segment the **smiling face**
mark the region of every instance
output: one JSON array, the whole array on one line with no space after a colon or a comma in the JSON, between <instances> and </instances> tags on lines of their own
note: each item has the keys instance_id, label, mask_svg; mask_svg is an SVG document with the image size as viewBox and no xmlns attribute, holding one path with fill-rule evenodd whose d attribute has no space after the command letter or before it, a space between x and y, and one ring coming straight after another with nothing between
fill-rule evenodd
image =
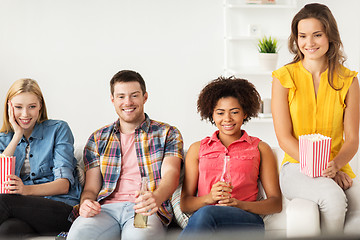
<instances>
[{"instance_id":1,"label":"smiling face","mask_svg":"<svg viewBox=\"0 0 360 240\"><path fill-rule=\"evenodd\" d=\"M246 115L243 110L237 99L233 97L225 97L219 99L214 109L213 114L213 120L215 124L219 130L219 138L221 139L224 137L230 137L235 140L241 138L241 128L243 121L246 117Z\"/></svg>"},{"instance_id":2,"label":"smiling face","mask_svg":"<svg viewBox=\"0 0 360 240\"><path fill-rule=\"evenodd\" d=\"M304 61L311 60L317 60L326 61L326 54L329 48L329 41L324 31L324 27L320 21L314 18L307 18L299 21L298 26L298 45L300 50L304 56Z\"/></svg>"},{"instance_id":3,"label":"smiling face","mask_svg":"<svg viewBox=\"0 0 360 240\"><path fill-rule=\"evenodd\" d=\"M30 136L33 129L39 117L41 106L40 102L38 98L35 94L29 92L25 92L17 95L12 98L11 100L14 110L14 116L16 121L19 125L21 127L24 129L24 135L26 136Z\"/></svg>"},{"instance_id":4,"label":"smiling face","mask_svg":"<svg viewBox=\"0 0 360 240\"><path fill-rule=\"evenodd\" d=\"M135 81L130 82L119 82L115 83L114 88L114 92L111 96L111 100L120 119L120 124L130 124L136 127L142 123L145 119L144 109L144 105L147 100L147 93L143 94L139 83Z\"/></svg>"}]
</instances>

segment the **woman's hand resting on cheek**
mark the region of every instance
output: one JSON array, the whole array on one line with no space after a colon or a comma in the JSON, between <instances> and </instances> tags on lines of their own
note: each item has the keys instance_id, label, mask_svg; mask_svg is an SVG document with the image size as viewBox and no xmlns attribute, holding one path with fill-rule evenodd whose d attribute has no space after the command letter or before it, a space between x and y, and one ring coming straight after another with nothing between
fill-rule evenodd
<instances>
[{"instance_id":1,"label":"woman's hand resting on cheek","mask_svg":"<svg viewBox=\"0 0 360 240\"><path fill-rule=\"evenodd\" d=\"M11 101L8 101L8 109L9 121L14 131L14 134L22 137L24 133L24 129L18 124L15 118L14 109L14 107Z\"/></svg>"}]
</instances>

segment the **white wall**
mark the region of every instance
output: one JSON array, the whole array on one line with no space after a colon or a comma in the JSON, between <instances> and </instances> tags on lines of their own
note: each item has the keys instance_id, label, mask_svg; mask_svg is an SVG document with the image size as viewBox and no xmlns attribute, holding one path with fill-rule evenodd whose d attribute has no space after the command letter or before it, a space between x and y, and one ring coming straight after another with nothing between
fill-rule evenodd
<instances>
[{"instance_id":1,"label":"white wall","mask_svg":"<svg viewBox=\"0 0 360 240\"><path fill-rule=\"evenodd\" d=\"M50 118L63 119L69 123L78 142L83 144L94 130L108 123L115 121L117 117L109 98L109 81L116 72L123 69L132 69L138 71L144 78L148 86L149 100L145 106L146 112L154 119L164 121L176 126L180 129L187 145L209 133L210 125L201 121L196 111L196 98L202 87L209 81L222 74L223 56L222 2L203 0L150 0L5 0L0 0L0 7L0 97L2 102L9 87L14 80L25 77L33 78L38 81L44 93Z\"/></svg>"},{"instance_id":2,"label":"white wall","mask_svg":"<svg viewBox=\"0 0 360 240\"><path fill-rule=\"evenodd\" d=\"M193 142L210 134L215 129L208 123L202 122L196 111L196 101L199 92L205 84L223 73L223 0L61 0L0 0L0 102L4 101L5 94L12 82L20 78L29 77L38 81L44 93L50 118L66 120L71 126L77 143L84 143L89 135L96 129L115 120L117 116L109 99L109 81L116 72L123 69L132 69L141 73L147 84L150 99L145 106L146 112L154 119L167 122L178 127L182 133L187 147ZM360 8L360 3L356 0L329 0L324 2L329 6L337 19L351 68L359 71L359 23L355 19ZM267 124L248 126L251 133L264 139L272 145L276 145L271 122ZM309 1L299 0L299 7Z\"/></svg>"}]
</instances>

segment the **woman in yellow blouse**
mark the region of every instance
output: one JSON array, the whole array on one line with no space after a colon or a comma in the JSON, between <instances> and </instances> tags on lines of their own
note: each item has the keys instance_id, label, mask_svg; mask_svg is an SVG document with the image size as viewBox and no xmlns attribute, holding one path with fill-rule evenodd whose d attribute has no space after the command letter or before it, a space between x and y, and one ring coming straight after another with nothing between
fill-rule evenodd
<instances>
[{"instance_id":1,"label":"woman in yellow blouse","mask_svg":"<svg viewBox=\"0 0 360 240\"><path fill-rule=\"evenodd\" d=\"M353 158L357 151L359 143L359 85L356 72L350 70L343 66L345 59L342 50L342 44L336 22L330 10L325 5L313 3L307 5L296 14L291 24L291 35L289 39L289 49L295 56L292 62L273 72L272 97L272 110L275 130L279 144L286 154L283 163L280 175L280 186L285 197L289 199L300 198L311 200L319 205L322 232L326 234L341 234L345 229L345 233L358 233L357 229L360 223L360 216L355 216L354 207L360 212L359 206L360 198L360 184L348 163ZM331 155L327 168L322 172L322 177L312 178L300 173L299 164L299 135L318 133L332 138Z\"/></svg>"}]
</instances>

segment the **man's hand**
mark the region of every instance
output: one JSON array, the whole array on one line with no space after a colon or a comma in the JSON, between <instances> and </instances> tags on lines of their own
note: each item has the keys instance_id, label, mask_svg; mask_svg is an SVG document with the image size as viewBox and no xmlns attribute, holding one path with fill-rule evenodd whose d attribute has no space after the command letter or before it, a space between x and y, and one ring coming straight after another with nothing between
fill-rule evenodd
<instances>
[{"instance_id":1,"label":"man's hand","mask_svg":"<svg viewBox=\"0 0 360 240\"><path fill-rule=\"evenodd\" d=\"M139 191L136 191L135 196L136 197L134 209L136 213L140 213L144 215L145 216L149 216L157 212L161 203L157 203L156 196L152 193L154 192L147 191L142 195L141 196Z\"/></svg>"},{"instance_id":2,"label":"man's hand","mask_svg":"<svg viewBox=\"0 0 360 240\"><path fill-rule=\"evenodd\" d=\"M101 204L96 201L91 200L87 199L85 200L84 200L80 207L79 214L80 212L80 216L85 217L85 218L92 217L100 213L101 209Z\"/></svg>"}]
</instances>

